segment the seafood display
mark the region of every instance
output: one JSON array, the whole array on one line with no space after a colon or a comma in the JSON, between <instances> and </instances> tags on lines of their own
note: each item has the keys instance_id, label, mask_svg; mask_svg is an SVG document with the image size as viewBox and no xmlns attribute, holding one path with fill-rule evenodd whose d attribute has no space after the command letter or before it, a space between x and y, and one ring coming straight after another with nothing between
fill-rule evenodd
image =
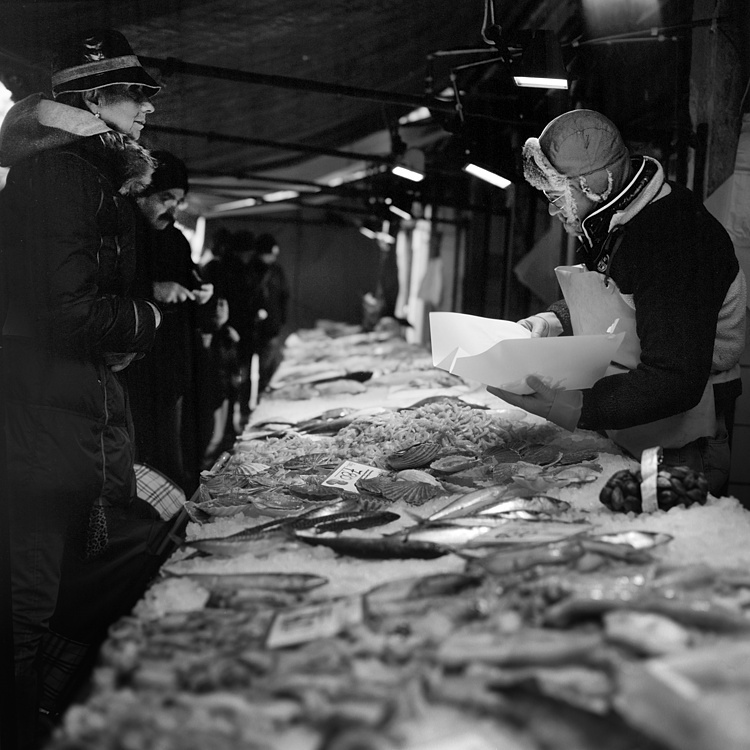
<instances>
[{"instance_id":1,"label":"seafood display","mask_svg":"<svg viewBox=\"0 0 750 750\"><path fill-rule=\"evenodd\" d=\"M750 735L750 576L745 565L686 564L677 554L684 515L710 511L713 500L704 496L648 514L602 502L600 495L618 472L634 472L633 463L597 434L570 435L550 424L472 400L472 383L401 403L402 385L415 389L423 354L402 342L356 333L337 337L321 349L319 335L301 336L297 353L279 373L266 416L202 477L199 492L186 504L191 518L186 544L163 568L144 601L114 626L104 644L90 697L70 708L48 749L128 747L315 750L323 748L410 750L420 747L501 747L513 750L590 750L636 748L644 750L740 750ZM399 394L400 405L362 406L361 393L286 422L274 411L293 387L318 388L347 371L364 387ZM319 356L326 351L326 362L305 372L304 356ZM377 361L365 356L364 346L381 346ZM339 351L350 356L348 368L334 358ZM387 362L397 353L418 358Z\"/></svg>"}]
</instances>

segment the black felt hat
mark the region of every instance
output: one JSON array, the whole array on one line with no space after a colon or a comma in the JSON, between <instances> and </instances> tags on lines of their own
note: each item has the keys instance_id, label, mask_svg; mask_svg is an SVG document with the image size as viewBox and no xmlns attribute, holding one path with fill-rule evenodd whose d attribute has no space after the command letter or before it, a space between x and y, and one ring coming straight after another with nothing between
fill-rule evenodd
<instances>
[{"instance_id":1,"label":"black felt hat","mask_svg":"<svg viewBox=\"0 0 750 750\"><path fill-rule=\"evenodd\" d=\"M116 84L141 85L148 96L154 96L161 88L142 66L124 35L114 29L92 29L61 46L53 66L51 81L54 96L67 92L79 92Z\"/></svg>"}]
</instances>

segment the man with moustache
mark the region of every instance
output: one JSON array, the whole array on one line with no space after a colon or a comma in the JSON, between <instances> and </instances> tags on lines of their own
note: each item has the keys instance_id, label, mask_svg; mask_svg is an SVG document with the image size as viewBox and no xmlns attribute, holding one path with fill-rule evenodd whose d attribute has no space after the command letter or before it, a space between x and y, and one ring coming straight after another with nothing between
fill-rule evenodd
<instances>
[{"instance_id":1,"label":"man with moustache","mask_svg":"<svg viewBox=\"0 0 750 750\"><path fill-rule=\"evenodd\" d=\"M138 209L136 282L140 293L156 302L163 314L163 326L149 355L133 365L128 377L136 441L136 460L159 470L183 489L188 498L197 487L199 470L197 420L195 406L195 371L199 332L198 309L209 301L213 294L213 285L201 282L197 265L192 261L190 245L181 231L174 226L175 212L189 190L186 164L167 151L153 151L158 163L149 188L136 199Z\"/></svg>"}]
</instances>

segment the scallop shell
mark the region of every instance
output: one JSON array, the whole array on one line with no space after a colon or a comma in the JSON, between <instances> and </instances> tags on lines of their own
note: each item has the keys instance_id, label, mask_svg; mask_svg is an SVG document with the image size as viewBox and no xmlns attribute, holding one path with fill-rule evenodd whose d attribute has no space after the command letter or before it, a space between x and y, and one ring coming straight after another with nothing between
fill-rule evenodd
<instances>
[{"instance_id":1,"label":"scallop shell","mask_svg":"<svg viewBox=\"0 0 750 750\"><path fill-rule=\"evenodd\" d=\"M558 463L561 465L568 465L593 461L597 459L599 454L597 451L591 450L581 449L577 450L563 451L563 454Z\"/></svg>"},{"instance_id":2,"label":"scallop shell","mask_svg":"<svg viewBox=\"0 0 750 750\"><path fill-rule=\"evenodd\" d=\"M309 484L293 485L287 486L287 490L295 496L310 500L323 500L332 499L339 496L340 492L336 489L317 483L307 483Z\"/></svg>"},{"instance_id":3,"label":"scallop shell","mask_svg":"<svg viewBox=\"0 0 750 750\"><path fill-rule=\"evenodd\" d=\"M235 466L234 470L238 474L250 476L263 472L271 467L267 464L251 462L240 463Z\"/></svg>"},{"instance_id":4,"label":"scallop shell","mask_svg":"<svg viewBox=\"0 0 750 750\"><path fill-rule=\"evenodd\" d=\"M541 466L548 466L556 463L563 457L563 451L556 447L547 445L532 446L521 452L521 460L528 463L532 463Z\"/></svg>"},{"instance_id":5,"label":"scallop shell","mask_svg":"<svg viewBox=\"0 0 750 750\"><path fill-rule=\"evenodd\" d=\"M515 463L521 460L521 457L517 451L502 447L496 447L487 450L484 454L485 457L490 459L497 464L508 464Z\"/></svg>"},{"instance_id":6,"label":"scallop shell","mask_svg":"<svg viewBox=\"0 0 750 750\"><path fill-rule=\"evenodd\" d=\"M224 492L244 487L248 482L248 478L246 474L231 472L223 472L219 474L204 473L201 477L201 485L207 489L212 496L216 496Z\"/></svg>"},{"instance_id":7,"label":"scallop shell","mask_svg":"<svg viewBox=\"0 0 750 750\"><path fill-rule=\"evenodd\" d=\"M394 480L386 476L374 476L372 477L366 477L358 479L355 484L356 484L357 489L380 497L385 496L383 492L384 488L394 483Z\"/></svg>"},{"instance_id":8,"label":"scallop shell","mask_svg":"<svg viewBox=\"0 0 750 750\"><path fill-rule=\"evenodd\" d=\"M215 498L207 501L196 503L195 507L205 513L212 516L232 516L249 508L251 505L250 499L244 500L238 495L233 493Z\"/></svg>"},{"instance_id":9,"label":"scallop shell","mask_svg":"<svg viewBox=\"0 0 750 750\"><path fill-rule=\"evenodd\" d=\"M255 507L261 510L282 510L286 511L295 510L300 510L306 506L303 500L288 493L280 491L279 492L269 491L259 496L254 502Z\"/></svg>"},{"instance_id":10,"label":"scallop shell","mask_svg":"<svg viewBox=\"0 0 750 750\"><path fill-rule=\"evenodd\" d=\"M321 467L326 467L335 468L340 462L326 453L319 452L302 455L294 457L286 461L282 464L285 469L300 470L311 469Z\"/></svg>"},{"instance_id":11,"label":"scallop shell","mask_svg":"<svg viewBox=\"0 0 750 750\"><path fill-rule=\"evenodd\" d=\"M395 481L383 487L382 492L383 496L394 501L402 501L411 505L421 505L439 493L441 490L433 485L422 482L404 481Z\"/></svg>"},{"instance_id":12,"label":"scallop shell","mask_svg":"<svg viewBox=\"0 0 750 750\"><path fill-rule=\"evenodd\" d=\"M462 455L447 455L435 460L430 464L430 468L443 473L455 473L475 466L478 462L476 458Z\"/></svg>"},{"instance_id":13,"label":"scallop shell","mask_svg":"<svg viewBox=\"0 0 750 750\"><path fill-rule=\"evenodd\" d=\"M442 449L437 443L427 442L412 445L387 457L387 462L390 467L395 470L414 468L418 468L426 466L439 455Z\"/></svg>"},{"instance_id":14,"label":"scallop shell","mask_svg":"<svg viewBox=\"0 0 750 750\"><path fill-rule=\"evenodd\" d=\"M440 487L441 485L438 479L437 479L431 474L425 471L417 469L407 469L400 471L395 475L398 480L413 481L420 481Z\"/></svg>"}]
</instances>

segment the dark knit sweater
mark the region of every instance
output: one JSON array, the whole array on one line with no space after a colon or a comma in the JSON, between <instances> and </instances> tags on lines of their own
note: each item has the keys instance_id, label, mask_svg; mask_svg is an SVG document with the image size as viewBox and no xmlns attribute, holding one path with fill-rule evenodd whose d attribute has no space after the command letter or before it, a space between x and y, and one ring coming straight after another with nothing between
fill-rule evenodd
<instances>
[{"instance_id":1,"label":"dark knit sweater","mask_svg":"<svg viewBox=\"0 0 750 750\"><path fill-rule=\"evenodd\" d=\"M647 423L685 411L698 404L712 369L718 315L730 287L740 271L731 240L721 225L686 188L670 183L670 194L648 204L619 229L621 235L608 272L623 294L632 296L636 312L636 326L641 346L641 364L626 374L604 377L585 392L579 427L594 430L619 429ZM592 240L591 246L583 245L579 252L580 259L593 271L608 233L606 225ZM569 312L564 302L556 302L550 308L563 322L564 334L572 335ZM718 387L717 397L736 396L740 389L738 380Z\"/></svg>"}]
</instances>

